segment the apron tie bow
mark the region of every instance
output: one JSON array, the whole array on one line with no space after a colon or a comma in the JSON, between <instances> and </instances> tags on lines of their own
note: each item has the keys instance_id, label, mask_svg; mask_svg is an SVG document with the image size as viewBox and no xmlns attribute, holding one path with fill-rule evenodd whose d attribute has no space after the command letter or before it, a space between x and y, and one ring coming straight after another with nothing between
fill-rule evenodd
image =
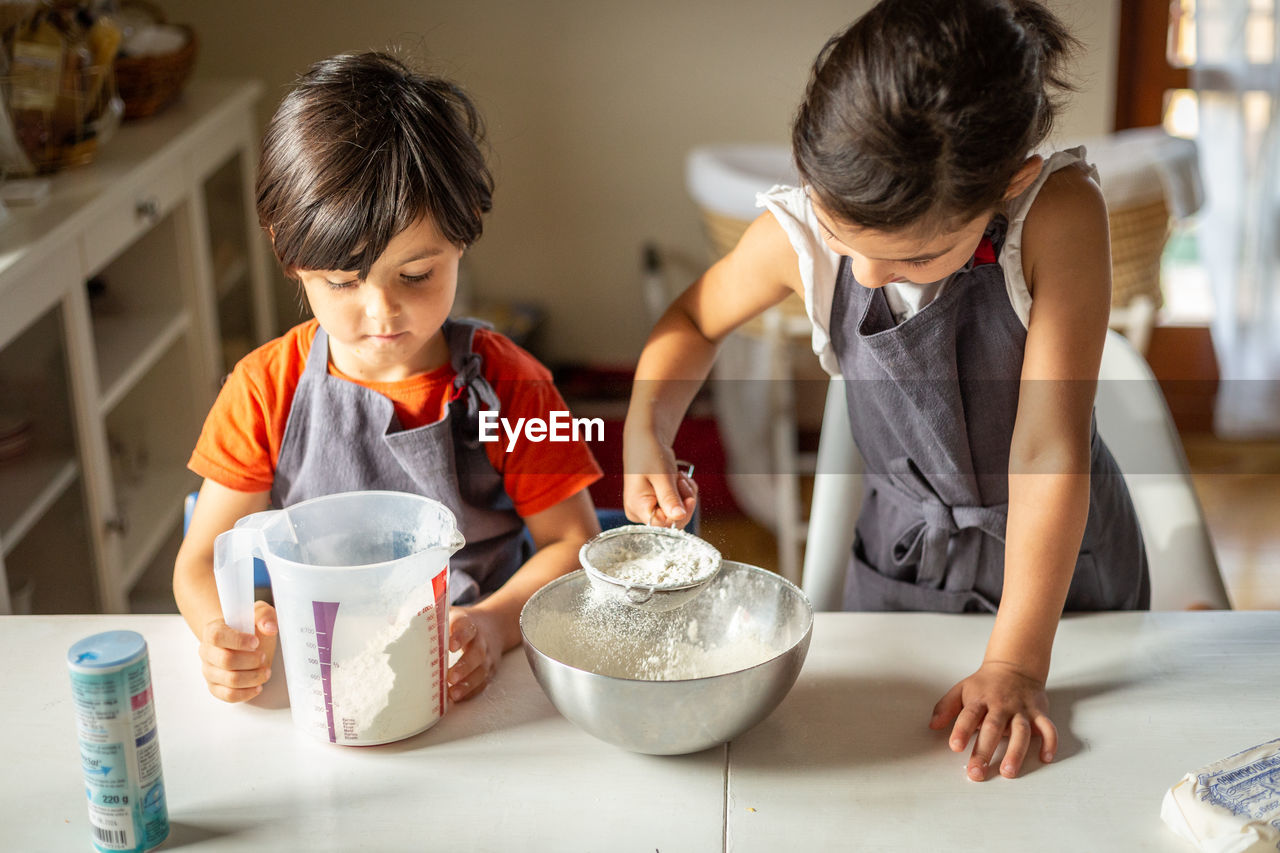
<instances>
[{"instance_id":1,"label":"apron tie bow","mask_svg":"<svg viewBox=\"0 0 1280 853\"><path fill-rule=\"evenodd\" d=\"M1003 542L1007 505L985 507L981 506L949 505L939 496L915 464L908 457L891 461L889 477L875 477L876 488L887 498L918 517L899 534L893 545L893 560L898 567L916 566L916 585L941 590L947 577L948 546L950 538L964 529L977 528Z\"/></svg>"}]
</instances>

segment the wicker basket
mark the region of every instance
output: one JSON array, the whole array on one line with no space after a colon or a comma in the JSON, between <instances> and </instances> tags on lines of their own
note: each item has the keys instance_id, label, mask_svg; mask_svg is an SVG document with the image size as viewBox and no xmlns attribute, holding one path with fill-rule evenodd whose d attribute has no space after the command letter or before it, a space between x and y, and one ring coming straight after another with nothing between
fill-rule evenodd
<instances>
[{"instance_id":1,"label":"wicker basket","mask_svg":"<svg viewBox=\"0 0 1280 853\"><path fill-rule=\"evenodd\" d=\"M1138 296L1149 296L1155 309L1163 305L1160 278L1161 257L1171 228L1170 213L1164 198L1109 210L1112 264L1112 306L1119 309L1127 306Z\"/></svg>"},{"instance_id":2,"label":"wicker basket","mask_svg":"<svg viewBox=\"0 0 1280 853\"><path fill-rule=\"evenodd\" d=\"M700 208L703 225L715 260L727 255L736 245L751 222L715 212L706 208ZM806 313L803 300L799 295L792 294L771 310L781 311L784 318L806 318ZM739 331L754 336L763 336L765 332L765 322L762 316L757 316L745 323Z\"/></svg>"},{"instance_id":3,"label":"wicker basket","mask_svg":"<svg viewBox=\"0 0 1280 853\"><path fill-rule=\"evenodd\" d=\"M715 259L723 257L729 253L736 245L750 223L748 221L721 214L704 207L699 209L701 214L703 225Z\"/></svg>"},{"instance_id":4,"label":"wicker basket","mask_svg":"<svg viewBox=\"0 0 1280 853\"><path fill-rule=\"evenodd\" d=\"M87 67L60 80L56 101L42 106L14 108L12 104L0 102L0 148L7 148L13 154L0 157L0 177L52 173L65 168L87 164L94 159L100 141L114 131L120 120L120 103L115 100L112 65L102 64ZM0 97L8 96L29 81L12 76L0 76Z\"/></svg>"},{"instance_id":5,"label":"wicker basket","mask_svg":"<svg viewBox=\"0 0 1280 853\"><path fill-rule=\"evenodd\" d=\"M131 119L153 115L173 102L181 93L194 67L197 51L196 33L188 26L175 24L189 36L184 46L174 53L155 56L119 57L114 64L117 90L125 105L124 118Z\"/></svg>"},{"instance_id":6,"label":"wicker basket","mask_svg":"<svg viewBox=\"0 0 1280 853\"><path fill-rule=\"evenodd\" d=\"M1130 304L1136 296L1150 296L1154 309L1163 305L1160 282L1161 257L1171 228L1170 214L1166 202L1162 199L1109 210L1108 214L1111 238L1112 272L1112 307L1122 308ZM704 228L716 260L732 250L750 223L703 208L701 213ZM803 301L799 296L789 296L779 307L788 315L805 315ZM762 330L758 316L743 327L745 331L758 334Z\"/></svg>"}]
</instances>

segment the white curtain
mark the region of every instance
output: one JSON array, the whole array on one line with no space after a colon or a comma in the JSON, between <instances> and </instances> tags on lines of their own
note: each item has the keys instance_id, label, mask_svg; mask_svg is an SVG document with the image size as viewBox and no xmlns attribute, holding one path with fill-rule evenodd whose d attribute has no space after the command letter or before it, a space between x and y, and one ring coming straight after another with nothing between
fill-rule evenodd
<instances>
[{"instance_id":1,"label":"white curtain","mask_svg":"<svg viewBox=\"0 0 1280 853\"><path fill-rule=\"evenodd\" d=\"M1219 435L1234 437L1272 436L1280 434L1280 239L1280 61L1280 16L1275 15L1276 0L1197 0L1195 21L1196 58L1191 77L1199 102L1198 143L1207 204L1202 213L1198 242L1214 291L1215 317L1212 329L1222 380L1219 386L1215 427Z\"/></svg>"}]
</instances>

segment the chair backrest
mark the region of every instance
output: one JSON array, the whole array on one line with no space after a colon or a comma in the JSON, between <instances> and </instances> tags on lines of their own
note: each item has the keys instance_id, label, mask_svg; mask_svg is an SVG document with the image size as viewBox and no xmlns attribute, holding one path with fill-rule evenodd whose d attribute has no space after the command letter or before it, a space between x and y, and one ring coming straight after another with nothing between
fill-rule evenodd
<instances>
[{"instance_id":1,"label":"chair backrest","mask_svg":"<svg viewBox=\"0 0 1280 853\"><path fill-rule=\"evenodd\" d=\"M854 536L854 523L860 510L863 492L863 461L853 441L845 394L845 383L841 377L834 377L829 384L821 428L801 580L802 588L815 610L841 610L844 582Z\"/></svg>"},{"instance_id":2,"label":"chair backrest","mask_svg":"<svg viewBox=\"0 0 1280 853\"><path fill-rule=\"evenodd\" d=\"M1220 574L1201 507L1195 491L1182 445L1163 395L1150 367L1122 335L1110 330L1104 348L1095 405L1098 429L1122 470L1139 518L1150 564L1153 610L1176 610L1200 607L1230 609L1229 600Z\"/></svg>"},{"instance_id":3,"label":"chair backrest","mask_svg":"<svg viewBox=\"0 0 1280 853\"><path fill-rule=\"evenodd\" d=\"M1105 343L1095 409L1099 429L1123 472L1141 524L1151 569L1152 610L1177 610L1198 607L1228 610L1230 606L1176 429L1160 389L1147 364L1122 335L1111 330ZM837 377L830 382L822 429L801 586L816 610L841 609L843 585L862 491L862 462L852 441L845 399L844 381Z\"/></svg>"},{"instance_id":4,"label":"chair backrest","mask_svg":"<svg viewBox=\"0 0 1280 853\"><path fill-rule=\"evenodd\" d=\"M265 564L261 559L254 557L254 584L255 590L262 590L270 587L270 577ZM199 492L191 492L184 497L182 534L185 538L192 516Z\"/></svg>"}]
</instances>

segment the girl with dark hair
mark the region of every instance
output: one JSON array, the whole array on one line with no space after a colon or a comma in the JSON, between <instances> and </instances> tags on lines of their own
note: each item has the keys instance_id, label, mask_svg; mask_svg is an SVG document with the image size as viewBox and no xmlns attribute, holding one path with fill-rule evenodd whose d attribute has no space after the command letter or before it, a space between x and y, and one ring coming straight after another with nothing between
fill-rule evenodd
<instances>
[{"instance_id":1,"label":"girl with dark hair","mask_svg":"<svg viewBox=\"0 0 1280 853\"><path fill-rule=\"evenodd\" d=\"M983 780L998 744L1009 738L999 773L1015 777L1036 734L1042 762L1052 760L1058 742L1045 691L1053 639L1062 610L1142 609L1150 605L1146 558L1136 516L1120 472L1093 425L1092 405L1110 306L1109 234L1105 207L1083 148L1040 155L1065 81L1061 64L1076 43L1050 12L1033 0L884 0L821 49L792 131L793 153L802 186L774 188L757 199L765 209L734 249L685 291L658 322L640 358L625 434L625 506L631 518L683 522L692 508L675 475L671 440L723 337L791 293L801 294L813 325L812 344L827 372L843 377L855 441L867 466L867 486L846 577L845 609L996 613L987 651L978 669L952 687L933 709L931 728L951 727L950 747L960 752L973 740L968 777Z\"/></svg>"},{"instance_id":2,"label":"girl with dark hair","mask_svg":"<svg viewBox=\"0 0 1280 853\"><path fill-rule=\"evenodd\" d=\"M188 466L205 479L175 565L174 592L180 610L198 638L205 680L214 696L233 702L256 697L269 676L278 630L271 605L256 602L256 635L239 634L224 623L211 568L214 538L247 514L345 490L397 490L430 496L450 507L468 544L450 560L450 629L450 650L461 653L447 675L451 700L466 699L483 689L504 651L520 643L518 615L528 597L547 581L577 567L579 547L600 529L587 488L602 475L584 441L483 441L481 413L551 422L568 412L546 369L509 339L476 324L450 319L461 256L480 236L494 185L481 150L481 122L472 102L451 82L418 74L387 54L370 53L335 57L315 64L281 103L264 136L257 181L258 215L285 272L298 282L315 317L247 355L227 379L206 421Z\"/></svg>"}]
</instances>

